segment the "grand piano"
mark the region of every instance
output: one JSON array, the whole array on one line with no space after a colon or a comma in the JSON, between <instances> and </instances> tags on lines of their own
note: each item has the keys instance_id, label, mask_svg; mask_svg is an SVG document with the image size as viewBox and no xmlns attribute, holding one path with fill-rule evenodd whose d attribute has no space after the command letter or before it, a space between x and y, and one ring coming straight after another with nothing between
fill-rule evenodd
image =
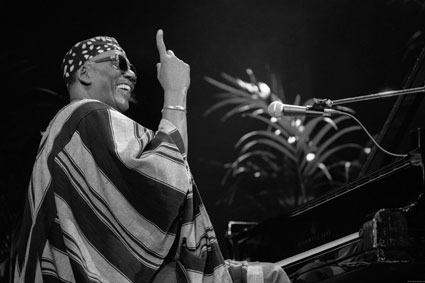
<instances>
[{"instance_id":1,"label":"grand piano","mask_svg":"<svg viewBox=\"0 0 425 283\"><path fill-rule=\"evenodd\" d=\"M306 203L289 212L258 223L229 222L228 239L234 259L241 260L274 262L284 268L293 282L425 282L425 189L424 185L425 135L425 92L399 96L384 124L383 128L376 140L384 148L392 152L408 152L407 157L393 157L374 147L366 160L358 178L353 182ZM425 78L425 47L420 54L403 88L408 89L424 87Z\"/></svg>"}]
</instances>

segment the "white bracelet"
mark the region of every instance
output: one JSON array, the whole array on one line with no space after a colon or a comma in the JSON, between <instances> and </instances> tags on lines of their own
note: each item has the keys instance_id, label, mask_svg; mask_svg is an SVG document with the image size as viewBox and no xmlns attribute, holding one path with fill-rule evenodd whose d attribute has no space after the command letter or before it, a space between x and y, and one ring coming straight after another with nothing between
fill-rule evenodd
<instances>
[{"instance_id":1,"label":"white bracelet","mask_svg":"<svg viewBox=\"0 0 425 283\"><path fill-rule=\"evenodd\" d=\"M178 105L176 106L167 106L162 109L161 112L162 113L166 110L172 110L181 111L185 113L187 113L187 111L185 107Z\"/></svg>"}]
</instances>

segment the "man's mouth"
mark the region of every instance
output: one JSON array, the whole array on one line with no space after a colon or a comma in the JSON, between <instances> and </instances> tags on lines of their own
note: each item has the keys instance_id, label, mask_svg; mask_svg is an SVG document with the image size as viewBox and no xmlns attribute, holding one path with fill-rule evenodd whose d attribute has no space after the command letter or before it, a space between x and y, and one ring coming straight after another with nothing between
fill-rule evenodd
<instances>
[{"instance_id":1,"label":"man's mouth","mask_svg":"<svg viewBox=\"0 0 425 283\"><path fill-rule=\"evenodd\" d=\"M117 87L118 88L125 91L130 92L131 92L131 87L129 85L125 84L118 84Z\"/></svg>"}]
</instances>

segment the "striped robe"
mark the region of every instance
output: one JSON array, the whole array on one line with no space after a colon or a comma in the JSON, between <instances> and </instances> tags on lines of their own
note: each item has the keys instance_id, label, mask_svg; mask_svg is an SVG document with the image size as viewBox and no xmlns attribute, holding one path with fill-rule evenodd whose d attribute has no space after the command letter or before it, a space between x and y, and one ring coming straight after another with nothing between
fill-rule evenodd
<instances>
[{"instance_id":1,"label":"striped robe","mask_svg":"<svg viewBox=\"0 0 425 283\"><path fill-rule=\"evenodd\" d=\"M214 231L190 172L182 139L174 124L162 118L157 132L153 132L106 105L94 100L83 100L66 105L52 120L42 138L32 173L20 235L15 267L15 282L150 282L159 268L169 259L174 259L179 270L178 275L186 282L233 282L219 248Z\"/></svg>"}]
</instances>

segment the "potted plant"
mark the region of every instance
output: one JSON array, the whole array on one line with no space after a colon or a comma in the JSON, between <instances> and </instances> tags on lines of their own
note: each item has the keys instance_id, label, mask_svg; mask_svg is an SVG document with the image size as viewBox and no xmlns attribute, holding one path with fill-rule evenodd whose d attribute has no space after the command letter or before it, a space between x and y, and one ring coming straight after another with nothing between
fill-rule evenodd
<instances>
[{"instance_id":1,"label":"potted plant","mask_svg":"<svg viewBox=\"0 0 425 283\"><path fill-rule=\"evenodd\" d=\"M327 117L286 116L279 118L271 117L268 112L268 108L271 102L276 101L288 103L284 93L282 84L276 74L270 71L269 83L265 83L257 80L253 71L248 68L247 73L249 80L245 81L222 72L222 77L227 83L206 76L205 81L223 91L215 95L220 99L204 112L204 116L209 116L218 111L225 111L221 116L221 122L225 122L232 117L255 122L258 127L243 134L234 146L236 155L232 162L221 164L225 170L221 183L225 192L219 203L230 206L235 205L235 199L243 195L243 205L247 207L247 200L255 212L245 220L256 221L271 216L270 210L275 214L284 212L315 198L352 180L360 167L358 160L365 148L359 142L353 142L351 135L362 128L358 125L354 125L349 116ZM302 99L298 94L291 104L300 105ZM308 105L312 103L312 99L308 99L303 105ZM344 111L354 113L351 109L344 107Z\"/></svg>"}]
</instances>

